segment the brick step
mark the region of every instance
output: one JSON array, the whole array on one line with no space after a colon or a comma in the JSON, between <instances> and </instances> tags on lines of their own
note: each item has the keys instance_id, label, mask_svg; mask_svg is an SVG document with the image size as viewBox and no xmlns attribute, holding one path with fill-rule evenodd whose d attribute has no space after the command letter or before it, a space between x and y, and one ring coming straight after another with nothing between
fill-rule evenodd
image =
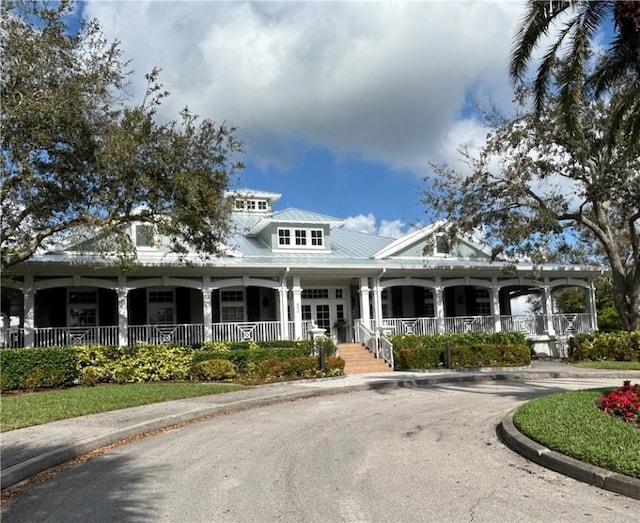
<instances>
[{"instance_id":1,"label":"brick step","mask_svg":"<svg viewBox=\"0 0 640 523\"><path fill-rule=\"evenodd\" d=\"M382 372L391 372L394 370L383 360L377 358L361 344L353 343L347 343L343 344L338 344L338 349L340 357L345 360L345 374L373 373Z\"/></svg>"}]
</instances>

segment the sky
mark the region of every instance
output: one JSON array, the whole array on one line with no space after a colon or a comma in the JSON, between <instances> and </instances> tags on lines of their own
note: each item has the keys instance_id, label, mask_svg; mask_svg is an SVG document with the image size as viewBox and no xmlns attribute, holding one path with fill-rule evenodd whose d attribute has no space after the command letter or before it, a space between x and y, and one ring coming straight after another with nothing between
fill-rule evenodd
<instances>
[{"instance_id":1,"label":"sky","mask_svg":"<svg viewBox=\"0 0 640 523\"><path fill-rule=\"evenodd\" d=\"M108 40L119 40L133 72L129 89L133 101L142 101L146 84L143 76L156 66L161 69L160 80L171 94L162 107L159 117L174 120L185 105L198 116L237 127L237 135L245 142L245 169L233 183L233 188L247 188L283 194L275 209L300 208L344 219L350 228L396 237L433 219L420 197L425 177L432 175L430 164L460 165L458 148L479 146L487 134L473 109L493 104L506 111L512 106L512 89L507 74L508 54L525 6L519 1L347 1L272 2L139 0L135 1L89 1L77 7L84 17L98 19Z\"/></svg>"}]
</instances>

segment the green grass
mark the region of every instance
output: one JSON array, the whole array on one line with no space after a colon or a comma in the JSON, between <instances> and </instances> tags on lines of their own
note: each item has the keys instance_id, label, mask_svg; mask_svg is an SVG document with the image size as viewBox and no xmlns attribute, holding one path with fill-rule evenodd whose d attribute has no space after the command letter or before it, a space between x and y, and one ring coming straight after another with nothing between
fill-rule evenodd
<instances>
[{"instance_id":1,"label":"green grass","mask_svg":"<svg viewBox=\"0 0 640 523\"><path fill-rule=\"evenodd\" d=\"M574 366L582 368L588 368L606 370L640 370L640 362L616 361L581 361L570 363Z\"/></svg>"},{"instance_id":2,"label":"green grass","mask_svg":"<svg viewBox=\"0 0 640 523\"><path fill-rule=\"evenodd\" d=\"M221 393L244 389L245 387L233 384L187 383L139 383L122 385L104 385L93 387L79 387L21 394L2 394L0 401L0 431L7 431L69 418L130 407L185 398Z\"/></svg>"},{"instance_id":3,"label":"green grass","mask_svg":"<svg viewBox=\"0 0 640 523\"><path fill-rule=\"evenodd\" d=\"M549 448L582 461L636 478L640 478L640 429L600 410L595 403L598 397L612 389L591 389L550 395L535 399L519 407L514 415L514 423L519 430L532 439Z\"/></svg>"}]
</instances>

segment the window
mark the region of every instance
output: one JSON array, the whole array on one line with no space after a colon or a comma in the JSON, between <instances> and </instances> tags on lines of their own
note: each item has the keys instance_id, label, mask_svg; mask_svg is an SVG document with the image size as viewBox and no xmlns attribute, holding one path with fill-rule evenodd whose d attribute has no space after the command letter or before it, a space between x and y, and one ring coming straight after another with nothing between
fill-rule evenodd
<instances>
[{"instance_id":1,"label":"window","mask_svg":"<svg viewBox=\"0 0 640 523\"><path fill-rule=\"evenodd\" d=\"M435 317L434 295L432 290L428 289L424 289L424 311L425 316L430 317Z\"/></svg>"},{"instance_id":2,"label":"window","mask_svg":"<svg viewBox=\"0 0 640 523\"><path fill-rule=\"evenodd\" d=\"M439 235L436 237L435 254L450 254L450 245L447 236L443 235Z\"/></svg>"},{"instance_id":3,"label":"window","mask_svg":"<svg viewBox=\"0 0 640 523\"><path fill-rule=\"evenodd\" d=\"M311 230L311 245L316 246L322 246L323 244L323 231L321 230Z\"/></svg>"},{"instance_id":4,"label":"window","mask_svg":"<svg viewBox=\"0 0 640 523\"><path fill-rule=\"evenodd\" d=\"M343 297L343 289L335 289L335 298L338 299L342 299Z\"/></svg>"},{"instance_id":5,"label":"window","mask_svg":"<svg viewBox=\"0 0 640 523\"><path fill-rule=\"evenodd\" d=\"M301 295L302 299L329 299L329 289L303 289Z\"/></svg>"},{"instance_id":6,"label":"window","mask_svg":"<svg viewBox=\"0 0 640 523\"><path fill-rule=\"evenodd\" d=\"M73 290L68 292L68 325L71 327L85 327L98 325L98 308L97 291L93 290Z\"/></svg>"},{"instance_id":7,"label":"window","mask_svg":"<svg viewBox=\"0 0 640 523\"><path fill-rule=\"evenodd\" d=\"M489 290L484 288L475 288L475 315L491 315L491 307Z\"/></svg>"},{"instance_id":8,"label":"window","mask_svg":"<svg viewBox=\"0 0 640 523\"><path fill-rule=\"evenodd\" d=\"M263 200L260 200L256 203L258 203L258 209L262 211L266 211L267 209L267 202Z\"/></svg>"},{"instance_id":9,"label":"window","mask_svg":"<svg viewBox=\"0 0 640 523\"><path fill-rule=\"evenodd\" d=\"M294 231L295 233L295 244L299 246L303 246L307 244L306 236L306 232L307 231L298 229Z\"/></svg>"},{"instance_id":10,"label":"window","mask_svg":"<svg viewBox=\"0 0 640 523\"><path fill-rule=\"evenodd\" d=\"M155 230L153 225L145 224L141 224L136 226L136 247L153 247L155 242L154 243Z\"/></svg>"},{"instance_id":11,"label":"window","mask_svg":"<svg viewBox=\"0 0 640 523\"><path fill-rule=\"evenodd\" d=\"M244 200L238 199L236 199L235 202L235 206L236 210L244 210L245 208L245 204Z\"/></svg>"},{"instance_id":12,"label":"window","mask_svg":"<svg viewBox=\"0 0 640 523\"><path fill-rule=\"evenodd\" d=\"M279 245L291 245L290 231L289 229L278 229L278 241Z\"/></svg>"},{"instance_id":13,"label":"window","mask_svg":"<svg viewBox=\"0 0 640 523\"><path fill-rule=\"evenodd\" d=\"M256 208L256 201L254 200L249 200L245 203L247 204L247 209L250 210L255 210Z\"/></svg>"},{"instance_id":14,"label":"window","mask_svg":"<svg viewBox=\"0 0 640 523\"><path fill-rule=\"evenodd\" d=\"M150 289L148 292L148 318L149 324L171 324L175 323L175 305L174 301L175 297L173 289L168 289L154 290Z\"/></svg>"},{"instance_id":15,"label":"window","mask_svg":"<svg viewBox=\"0 0 640 523\"><path fill-rule=\"evenodd\" d=\"M245 321L245 297L243 289L227 289L220 291L220 314L222 322L241 322Z\"/></svg>"}]
</instances>

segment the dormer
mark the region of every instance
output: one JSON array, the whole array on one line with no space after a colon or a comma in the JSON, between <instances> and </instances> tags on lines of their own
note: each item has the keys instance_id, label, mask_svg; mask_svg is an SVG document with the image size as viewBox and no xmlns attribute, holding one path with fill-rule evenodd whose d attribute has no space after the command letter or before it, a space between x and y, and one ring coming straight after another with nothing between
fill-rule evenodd
<instances>
[{"instance_id":1,"label":"dormer","mask_svg":"<svg viewBox=\"0 0 640 523\"><path fill-rule=\"evenodd\" d=\"M232 212L246 214L268 214L272 212L273 204L280 199L281 195L276 193L272 193L247 189L239 189L234 191L229 191L225 193L225 197L232 199Z\"/></svg>"}]
</instances>

